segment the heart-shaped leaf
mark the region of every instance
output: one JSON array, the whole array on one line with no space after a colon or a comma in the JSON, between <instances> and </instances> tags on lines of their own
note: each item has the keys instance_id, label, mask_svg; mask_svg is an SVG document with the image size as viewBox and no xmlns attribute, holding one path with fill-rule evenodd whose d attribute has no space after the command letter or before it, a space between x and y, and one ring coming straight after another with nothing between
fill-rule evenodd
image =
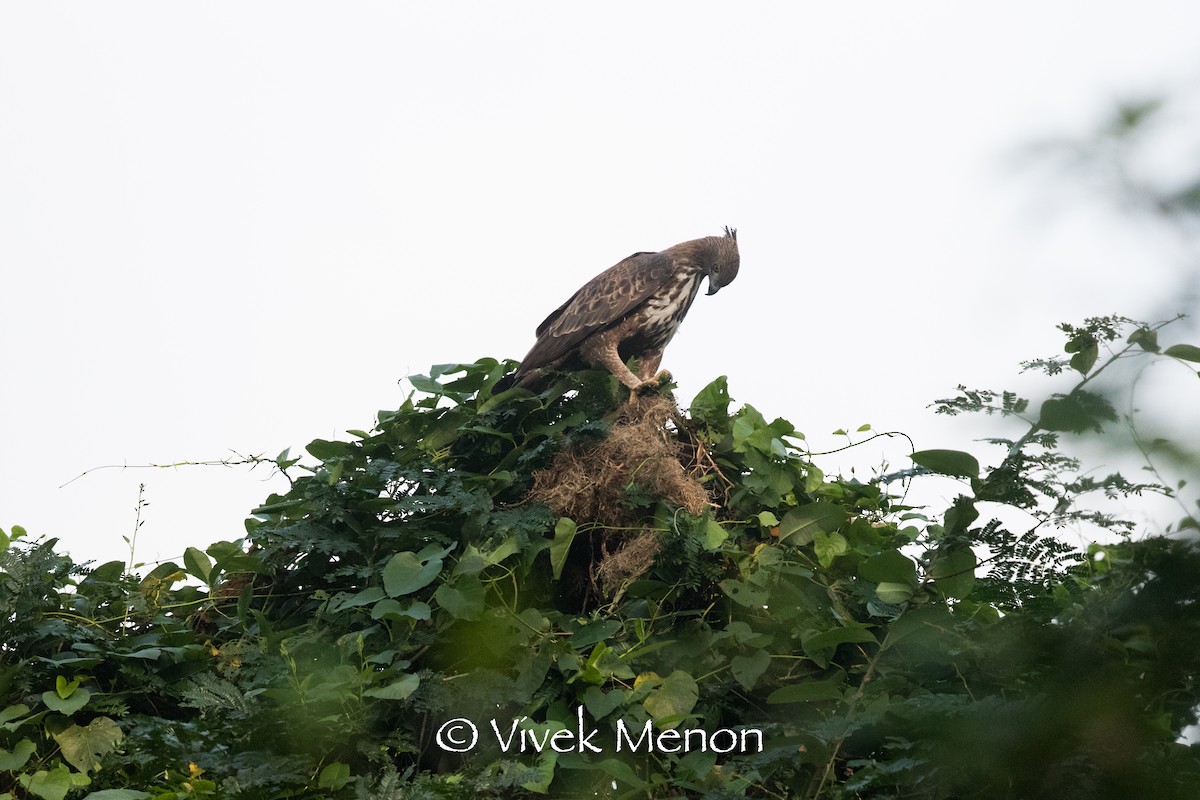
<instances>
[{"instance_id":1,"label":"heart-shaped leaf","mask_svg":"<svg viewBox=\"0 0 1200 800\"><path fill-rule=\"evenodd\" d=\"M0 771L6 771L15 772L21 768L35 751L35 746L29 739L21 739L11 751L0 747Z\"/></svg>"},{"instance_id":2,"label":"heart-shaped leaf","mask_svg":"<svg viewBox=\"0 0 1200 800\"><path fill-rule=\"evenodd\" d=\"M99 767L100 758L114 750L123 737L123 733L115 721L108 717L98 717L85 726L73 725L54 735L54 739L58 742L64 759L82 773L87 773Z\"/></svg>"},{"instance_id":3,"label":"heart-shaped leaf","mask_svg":"<svg viewBox=\"0 0 1200 800\"><path fill-rule=\"evenodd\" d=\"M53 711L69 716L84 707L90 699L90 693L87 689L79 688L73 692L68 698L61 698L57 692L50 691L44 692L41 696L43 703Z\"/></svg>"},{"instance_id":4,"label":"heart-shaped leaf","mask_svg":"<svg viewBox=\"0 0 1200 800\"><path fill-rule=\"evenodd\" d=\"M659 686L655 687L643 701L642 705L660 727L671 728L679 724L685 716L691 712L698 700L698 686L691 675L681 670L676 670L666 677Z\"/></svg>"}]
</instances>

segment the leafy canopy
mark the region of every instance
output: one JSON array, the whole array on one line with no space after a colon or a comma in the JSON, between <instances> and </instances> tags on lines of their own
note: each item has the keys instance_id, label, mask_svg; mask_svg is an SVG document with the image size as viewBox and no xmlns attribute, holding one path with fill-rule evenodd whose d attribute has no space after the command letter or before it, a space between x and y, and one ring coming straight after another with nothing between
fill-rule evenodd
<instances>
[{"instance_id":1,"label":"leafy canopy","mask_svg":"<svg viewBox=\"0 0 1200 800\"><path fill-rule=\"evenodd\" d=\"M1196 347L1157 344L1160 327L1105 317L1066 327L1065 356L1028 363L1053 375L1074 370L1078 384L1036 405L1009 392L965 389L935 406L943 414L982 413L1023 421L1020 436L994 439L992 458L946 449L916 450L911 470L866 481L824 475L793 424L732 403L724 377L711 382L664 430L710 498L710 509L693 515L657 496L634 474L624 487L623 518L658 541L649 569L595 590L566 581L571 569L619 551L629 532L594 520L565 518L526 498L535 476L568 449L585 453L619 424L620 388L604 373L569 375L539 394L491 389L512 364L493 360L441 366L411 380L417 393L349 441L314 440L303 459L284 453L274 460L291 485L253 510L243 538L196 548L138 578L121 564L79 565L17 527L0 537L0 791L19 798L274 797L334 798L627 797L985 798L1192 797L1200 781L1200 753L1179 739L1200 706L1200 554L1187 536L1127 538L1133 523L1080 501L1181 488L1096 475L1060 449L1063 438L1110 428L1119 418L1096 378L1119 359L1166 358L1195 366ZM909 507L892 489L931 474L955 479L961 491L944 509ZM648 722L665 745L652 752L614 751L619 728L640 732ZM1052 534L1063 525L1115 531L1110 543L1079 549ZM1012 530L986 512L992 503L1021 509L1031 524ZM602 752L560 747L580 726L597 730ZM469 750L447 725L469 719L481 733ZM679 747L685 731L704 731L712 747ZM753 730L736 748L720 743ZM1198 527L1190 512L1177 529Z\"/></svg>"}]
</instances>

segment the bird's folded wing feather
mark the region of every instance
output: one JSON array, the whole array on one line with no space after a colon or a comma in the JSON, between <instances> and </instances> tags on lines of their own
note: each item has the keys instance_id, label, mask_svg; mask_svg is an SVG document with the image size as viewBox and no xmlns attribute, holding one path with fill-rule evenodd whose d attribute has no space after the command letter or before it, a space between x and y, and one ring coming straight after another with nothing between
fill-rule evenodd
<instances>
[{"instance_id":1,"label":"bird's folded wing feather","mask_svg":"<svg viewBox=\"0 0 1200 800\"><path fill-rule=\"evenodd\" d=\"M631 255L591 280L544 320L537 329L537 342L522 364L522 371L549 363L567 353L591 334L618 322L640 305L669 280L674 268L672 256L665 252L642 252Z\"/></svg>"}]
</instances>

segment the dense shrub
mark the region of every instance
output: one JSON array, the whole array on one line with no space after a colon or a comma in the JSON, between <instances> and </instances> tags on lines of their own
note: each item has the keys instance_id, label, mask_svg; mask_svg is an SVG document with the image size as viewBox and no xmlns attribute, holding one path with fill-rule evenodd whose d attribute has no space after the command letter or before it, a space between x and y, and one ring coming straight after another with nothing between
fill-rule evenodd
<instances>
[{"instance_id":1,"label":"dense shrub","mask_svg":"<svg viewBox=\"0 0 1200 800\"><path fill-rule=\"evenodd\" d=\"M1009 393L963 389L939 411L994 413L1026 422L1020 436L1000 440L994 467L958 450L918 450L911 470L866 481L823 475L790 422L766 419L748 404L733 410L724 378L709 384L684 412L654 396L626 402L623 389L602 372L567 375L540 394L490 391L511 364L489 360L434 368L404 405L347 441L313 441L306 460L278 456L291 487L253 510L243 538L188 552L139 579L118 562L83 567L16 527L0 543L0 791L21 798L268 797L386 798L469 797L1075 798L1193 798L1200 786L1200 752L1180 739L1200 703L1200 554L1189 535L1196 516L1185 515L1173 537L1142 537L1117 515L1080 504L1080 497L1173 492L1163 485L1097 477L1059 450L1061 436L1102 429L1117 417L1092 380L1120 357L1200 359L1194 346L1158 347L1156 327L1108 317L1065 329L1067 357L1030 362L1052 374L1075 370L1080 383L1039 406ZM955 477L962 492L945 510L905 506L903 487L930 474ZM1109 541L1082 551L1055 537L1060 525L1107 528ZM555 486L599 486L585 516L564 514ZM1022 509L1032 522L1015 531L980 511L983 500Z\"/></svg>"}]
</instances>

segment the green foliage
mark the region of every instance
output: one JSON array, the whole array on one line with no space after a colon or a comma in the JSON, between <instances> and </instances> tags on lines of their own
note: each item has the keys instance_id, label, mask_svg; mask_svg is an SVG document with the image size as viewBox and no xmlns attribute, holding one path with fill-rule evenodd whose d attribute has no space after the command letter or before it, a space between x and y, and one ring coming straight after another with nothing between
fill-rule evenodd
<instances>
[{"instance_id":1,"label":"green foliage","mask_svg":"<svg viewBox=\"0 0 1200 800\"><path fill-rule=\"evenodd\" d=\"M944 413L982 413L1023 420L1028 430L1016 439L996 439L998 462L946 448L916 451L908 480L955 479L962 491L945 509L914 509L889 492L893 475L870 482L828 477L812 462L793 424L732 403L724 377L702 390L673 429L698 464L714 508L695 518L631 485L629 502L662 545L650 570L599 598L565 580L566 568L595 539L594 521L567 519L524 499L534 475L564 448L606 436L621 398L611 377L594 371L566 377L537 396L520 389L491 393L510 364L492 360L441 366L411 380L419 392L349 441L314 440L305 460L277 457L291 487L254 508L243 539L195 549L137 579L120 562L82 567L16 528L0 537L0 792L15 798L276 798L727 797L869 798L1192 797L1200 783L1200 753L1179 739L1200 706L1200 550L1183 538L1120 538L1082 551L1046 533L1048 527L1092 525L1120 533L1132 524L1078 502L1170 488L1093 475L1060 449L1060 436L1112 424L1109 401L1087 385L1119 357L1188 359L1194 347L1157 345L1159 327L1106 317L1064 328L1067 358L1029 362L1053 376L1074 371L1079 383L1039 407L1008 392L967 390L936 405ZM999 503L1031 523L1014 531L988 513ZM1125 348L1101 355L1131 327Z\"/></svg>"}]
</instances>

